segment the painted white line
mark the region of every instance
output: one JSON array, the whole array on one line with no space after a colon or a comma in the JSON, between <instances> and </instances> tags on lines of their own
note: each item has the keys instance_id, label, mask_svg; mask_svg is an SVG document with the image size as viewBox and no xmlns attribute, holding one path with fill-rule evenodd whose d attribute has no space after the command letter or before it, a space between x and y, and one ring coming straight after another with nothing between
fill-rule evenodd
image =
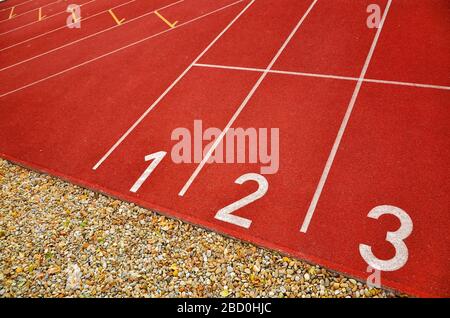
<instances>
[{"instance_id":1,"label":"painted white line","mask_svg":"<svg viewBox=\"0 0 450 318\"><path fill-rule=\"evenodd\" d=\"M0 52L14 47L25 43L44 36L55 32L62 29L66 29L67 25L65 23L64 25L55 29L37 35L33 37L27 39L20 42L18 42L7 47L3 48L0 49ZM81 20L78 21L83 22L99 15L106 13L109 9L105 10L94 14L85 18L79 19ZM126 2L116 6L110 9L111 10L127 5L136 1L137 0L133 0ZM92 2L96 0L93 0L86 3L85 4L91 3Z\"/></svg>"},{"instance_id":2,"label":"painted white line","mask_svg":"<svg viewBox=\"0 0 450 318\"><path fill-rule=\"evenodd\" d=\"M341 125L327 161L321 177L302 225L300 231L301 232L306 233L316 208L329 173L338 150L343 136L355 104L363 82L374 52L383 27L392 2L392 0L388 0L381 22L375 36L369 52L354 91Z\"/></svg>"},{"instance_id":3,"label":"painted white line","mask_svg":"<svg viewBox=\"0 0 450 318\"><path fill-rule=\"evenodd\" d=\"M7 70L25 63L36 59L46 55L67 47L98 35L125 25L149 15L154 14L155 11L160 11L167 8L183 2L185 0L181 0L159 8L150 12L144 14L135 18L129 20L125 22L120 25L117 24L113 26L103 30L94 33L84 37L68 43L34 56L11 65L5 67L0 70L0 72Z\"/></svg>"},{"instance_id":4,"label":"painted white line","mask_svg":"<svg viewBox=\"0 0 450 318\"><path fill-rule=\"evenodd\" d=\"M99 56L58 72L36 81L25 85L13 90L0 95L0 99L1 98L14 93L35 85L68 72L106 57L129 48L156 37L179 28L182 26L189 24L196 21L223 10L245 0L240 0L233 3L210 12L180 24L173 28L169 28L165 30L142 39L129 44Z\"/></svg>"},{"instance_id":5,"label":"painted white line","mask_svg":"<svg viewBox=\"0 0 450 318\"><path fill-rule=\"evenodd\" d=\"M31 12L34 12L38 10L39 8L39 7L37 7L35 8L22 13L16 15L12 18L4 19L5 20L0 20L0 23L2 23L16 18L22 16ZM56 1L49 3L40 7L40 8L43 8L47 7L54 4L59 3L62 1L60 0L56 0Z\"/></svg>"},{"instance_id":6,"label":"painted white line","mask_svg":"<svg viewBox=\"0 0 450 318\"><path fill-rule=\"evenodd\" d=\"M94 165L93 170L96 170L128 136L144 119L159 103L176 85L189 71L198 60L213 46L244 13L254 2L256 0L252 0L221 32L197 57L179 76L160 96L136 121L117 141L98 162ZM242 2L244 0L240 0L219 9L213 11L197 18L193 20L195 20L199 19L206 16L225 9L238 3ZM165 31L174 30L184 25L189 22L185 22Z\"/></svg>"},{"instance_id":7,"label":"painted white line","mask_svg":"<svg viewBox=\"0 0 450 318\"><path fill-rule=\"evenodd\" d=\"M234 114L208 151L193 173L188 180L181 190L178 195L183 196L189 188L202 169L203 167L222 140L239 115L251 99L258 88L288 44L291 40L313 8L318 0L314 0L287 38L281 47L273 58L251 90Z\"/></svg>"},{"instance_id":8,"label":"painted white line","mask_svg":"<svg viewBox=\"0 0 450 318\"><path fill-rule=\"evenodd\" d=\"M288 75L311 77L327 78L345 80L356 81L359 79L356 77L352 77L340 76L324 74L310 73L289 71L273 70L272 69L267 72L270 73ZM221 65L205 64L198 63L193 66L200 67L215 68L222 69L237 70L242 71L263 72L267 71L265 69L257 68L238 67Z\"/></svg>"},{"instance_id":9,"label":"painted white line","mask_svg":"<svg viewBox=\"0 0 450 318\"><path fill-rule=\"evenodd\" d=\"M290 71L274 70L270 70L269 73L288 75L307 77L322 78L342 80L353 81L358 81L361 80L357 77L352 77L335 75L301 72ZM371 79L365 78L361 81L366 82L383 84L405 86L409 86L419 88L425 88L445 90L450 90L450 86L446 86L430 84L418 83L407 82L387 80ZM243 71L260 72L264 72L266 69L231 66L211 64L206 64L198 63L193 66L199 67L234 70Z\"/></svg>"},{"instance_id":10,"label":"painted white line","mask_svg":"<svg viewBox=\"0 0 450 318\"><path fill-rule=\"evenodd\" d=\"M36 20L35 21L25 24L15 28L9 30L2 33L0 33L0 35L8 34L26 27L32 25L36 23L42 23L42 21ZM58 15L67 13L67 11L61 11L54 14L50 15L45 18L45 20L47 20ZM93 2L97 0L92 0L90 1L89 1L79 5L80 7L84 7L83 6Z\"/></svg>"},{"instance_id":11,"label":"painted white line","mask_svg":"<svg viewBox=\"0 0 450 318\"><path fill-rule=\"evenodd\" d=\"M26 1L25 1L16 5L13 5L9 7L0 9L0 12L4 11L9 10L13 7L17 7L23 5L32 1L35 1L33 0L28 0Z\"/></svg>"},{"instance_id":12,"label":"painted white line","mask_svg":"<svg viewBox=\"0 0 450 318\"><path fill-rule=\"evenodd\" d=\"M419 88L426 88L435 89L446 90L450 90L450 86L435 85L431 84L415 83L410 82L394 81L389 80L369 79L365 79L362 81L366 82L384 84L396 85L403 86L409 86Z\"/></svg>"}]
</instances>

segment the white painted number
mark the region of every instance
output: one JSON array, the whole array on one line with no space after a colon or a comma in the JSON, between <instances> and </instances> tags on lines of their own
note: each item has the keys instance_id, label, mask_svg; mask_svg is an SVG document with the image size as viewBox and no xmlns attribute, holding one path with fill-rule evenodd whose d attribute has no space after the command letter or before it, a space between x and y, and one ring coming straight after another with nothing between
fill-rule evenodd
<instances>
[{"instance_id":1,"label":"white painted number","mask_svg":"<svg viewBox=\"0 0 450 318\"><path fill-rule=\"evenodd\" d=\"M166 152L164 151L160 151L155 153L148 155L145 157L145 161L149 161L152 160L151 164L148 167L131 188L130 191L134 193L138 191L141 186L146 180L157 166L162 160L166 154Z\"/></svg>"},{"instance_id":2,"label":"white painted number","mask_svg":"<svg viewBox=\"0 0 450 318\"><path fill-rule=\"evenodd\" d=\"M381 216L387 214L393 215L400 220L400 228L394 232L387 232L386 240L394 246L396 252L394 257L388 260L381 260L374 256L371 246L363 244L359 244L359 250L362 257L366 262L369 265L373 268L382 271L395 271L403 267L406 263L408 259L408 249L404 241L412 232L413 228L413 223L409 215L403 210L395 206L384 205L376 207L369 212L368 217L375 219L377 219Z\"/></svg>"},{"instance_id":3,"label":"white painted number","mask_svg":"<svg viewBox=\"0 0 450 318\"><path fill-rule=\"evenodd\" d=\"M235 183L242 184L248 181L256 181L259 186L256 192L253 193L219 210L215 216L216 219L233 224L238 226L243 227L248 229L252 222L251 220L231 214L235 211L257 200L265 195L268 190L268 183L266 178L261 175L254 173L249 173L243 175L237 179L236 179Z\"/></svg>"}]
</instances>

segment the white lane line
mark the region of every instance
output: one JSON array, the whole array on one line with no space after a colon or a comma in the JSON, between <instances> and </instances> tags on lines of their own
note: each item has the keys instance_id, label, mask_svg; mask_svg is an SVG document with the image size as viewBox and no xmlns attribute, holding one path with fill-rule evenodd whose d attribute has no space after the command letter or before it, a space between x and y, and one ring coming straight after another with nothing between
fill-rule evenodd
<instances>
[{"instance_id":1,"label":"white lane line","mask_svg":"<svg viewBox=\"0 0 450 318\"><path fill-rule=\"evenodd\" d=\"M160 96L136 121L117 141L98 162L94 165L93 170L96 170L128 136L144 119L158 104L176 85L189 71L198 60L206 54L206 53L231 27L244 13L256 0L252 0L220 33L197 57L179 76ZM196 19L206 16L225 9L238 3L242 2L244 0L240 0L223 7L215 10ZM188 22L177 25L173 28L167 30L173 30L178 28L186 24Z\"/></svg>"},{"instance_id":2,"label":"white lane line","mask_svg":"<svg viewBox=\"0 0 450 318\"><path fill-rule=\"evenodd\" d=\"M314 7L318 0L314 0L308 9L289 35L281 47L273 58L251 90L234 114L206 154L186 183L181 190L178 195L183 197L184 195L200 172L207 161L213 152L215 150L237 118L253 96L256 91L275 63L304 21Z\"/></svg>"},{"instance_id":3,"label":"white lane line","mask_svg":"<svg viewBox=\"0 0 450 318\"><path fill-rule=\"evenodd\" d=\"M191 23L223 10L245 0L240 0L233 3L210 12L180 24L173 28L169 28L165 30L142 39L129 44L94 58L73 66L51 75L31 83L25 85L13 90L0 95L0 99L1 98L45 81L52 78L56 77L70 71L91 63L103 58L124 50L158 36L174 30L183 26Z\"/></svg>"},{"instance_id":4,"label":"white lane line","mask_svg":"<svg viewBox=\"0 0 450 318\"><path fill-rule=\"evenodd\" d=\"M14 5L13 5L9 7L0 9L0 12L8 10L12 8L13 7L17 7L23 5L32 1L35 1L33 0L29 0L25 1L21 3Z\"/></svg>"},{"instance_id":5,"label":"white lane line","mask_svg":"<svg viewBox=\"0 0 450 318\"><path fill-rule=\"evenodd\" d=\"M299 72L288 71L274 70L272 69L267 72L269 73L298 76L311 77L327 78L334 79L347 80L356 81L359 79L356 77L351 77L322 74L313 73ZM206 64L198 63L193 66L199 67L214 68L222 69L237 70L244 71L261 72L265 72L266 69L257 68L239 67L219 65L211 64Z\"/></svg>"},{"instance_id":6,"label":"white lane line","mask_svg":"<svg viewBox=\"0 0 450 318\"><path fill-rule=\"evenodd\" d=\"M409 86L419 88L426 88L435 89L446 90L450 90L450 86L435 85L431 84L415 83L411 82L393 81L389 80L369 79L365 79L362 81L367 82L373 83L388 84L392 85Z\"/></svg>"},{"instance_id":7,"label":"white lane line","mask_svg":"<svg viewBox=\"0 0 450 318\"><path fill-rule=\"evenodd\" d=\"M125 22L120 25L116 24L113 26L89 35L68 43L34 56L16 63L5 67L0 69L0 72L7 70L25 63L36 59L54 52L67 47L98 35L109 31L125 25L142 18L146 16L154 14L155 11L160 11L162 10L178 4L185 0L180 0L178 1L151 11L146 13L142 15L129 20Z\"/></svg>"},{"instance_id":8,"label":"white lane line","mask_svg":"<svg viewBox=\"0 0 450 318\"><path fill-rule=\"evenodd\" d=\"M288 71L276 70L270 70L269 73L288 75L307 77L322 78L343 80L352 81L358 81L361 80L357 77L352 77L335 75L303 72ZM365 82L385 84L394 85L405 86L409 86L419 88L427 88L445 90L450 90L450 86L446 86L429 84L418 83L398 81L387 80L371 79L365 78L361 81ZM266 70L259 68L254 68L222 65L197 63L193 66L199 67L234 70L243 71L259 72L263 72Z\"/></svg>"},{"instance_id":9,"label":"white lane line","mask_svg":"<svg viewBox=\"0 0 450 318\"><path fill-rule=\"evenodd\" d=\"M4 19L5 20L0 20L0 23L2 23L16 18L22 16L31 12L34 12L40 8L38 7L35 8L22 13L16 15L12 18ZM45 8L46 7L60 2L60 0L58 0L53 2L52 2L45 5L41 6L41 8Z\"/></svg>"},{"instance_id":10,"label":"white lane line","mask_svg":"<svg viewBox=\"0 0 450 318\"><path fill-rule=\"evenodd\" d=\"M357 83L345 115L332 148L324 169L304 220L300 230L300 232L306 233L317 206L318 201L320 198L321 194L339 147L350 117L355 104L363 82L374 52L383 27L390 7L393 0L388 0L381 22L375 36L369 52Z\"/></svg>"},{"instance_id":11,"label":"white lane line","mask_svg":"<svg viewBox=\"0 0 450 318\"><path fill-rule=\"evenodd\" d=\"M0 33L0 35L8 34L26 27L32 25L36 23L42 23L42 21L36 20L35 21L25 24L15 28L9 30L2 33ZM45 20L47 20L58 15L66 13L68 11L62 11L55 13L46 17ZM93 0L89 1L79 5L80 7L84 7L83 6L96 1L97 0Z\"/></svg>"},{"instance_id":12,"label":"white lane line","mask_svg":"<svg viewBox=\"0 0 450 318\"><path fill-rule=\"evenodd\" d=\"M59 30L67 28L67 27L66 23L64 25L55 29L39 34L35 36L22 41L18 42L7 47L2 48L1 47L0 52L14 47L25 43L44 36L50 34ZM78 21L83 22L99 15L106 13L109 9L100 12L98 12L85 18L82 18ZM110 9L113 10L118 8L129 4L136 1L137 0L132 0L127 2L126 2L116 6ZM84 5L88 4L97 0L93 0L83 4ZM55 14L57 15L61 13L63 13L62 12ZM38 22L40 21L35 21Z\"/></svg>"}]
</instances>

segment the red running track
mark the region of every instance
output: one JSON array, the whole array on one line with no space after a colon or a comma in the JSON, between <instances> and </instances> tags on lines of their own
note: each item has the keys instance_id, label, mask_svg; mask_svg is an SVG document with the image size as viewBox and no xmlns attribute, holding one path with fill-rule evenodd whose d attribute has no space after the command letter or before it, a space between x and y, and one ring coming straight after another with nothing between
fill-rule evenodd
<instances>
[{"instance_id":1,"label":"red running track","mask_svg":"<svg viewBox=\"0 0 450 318\"><path fill-rule=\"evenodd\" d=\"M11 0L0 5L0 154L3 158L183 220L318 264L365 281L370 274L367 266L380 270L382 286L419 296L448 297L450 274L448 232L450 149L448 129L450 115L450 7L447 0L412 1L408 0L231 0L81 1L81 29L69 29L65 25L68 14L60 2L38 0L28 1ZM195 120L201 120L203 127L274 129L279 131L279 168L267 172L268 163L261 159L252 163L210 163L208 158L217 156L226 144L220 130L208 141L195 143L195 147L213 146L193 163L176 163L170 158L177 141L170 138L176 128L184 127L193 131ZM367 28L369 4L377 4L381 10L381 23L378 28ZM37 21L39 7L48 18ZM13 5L18 17L8 18ZM118 26L108 9L123 23ZM139 181L149 166L152 172ZM236 201L234 208L223 209Z\"/></svg>"}]
</instances>

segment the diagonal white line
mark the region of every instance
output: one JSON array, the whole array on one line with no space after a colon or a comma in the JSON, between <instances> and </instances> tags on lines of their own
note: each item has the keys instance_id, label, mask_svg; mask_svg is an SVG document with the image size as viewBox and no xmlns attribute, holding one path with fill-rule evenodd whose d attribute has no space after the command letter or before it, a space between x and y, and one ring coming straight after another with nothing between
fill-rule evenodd
<instances>
[{"instance_id":1,"label":"diagonal white line","mask_svg":"<svg viewBox=\"0 0 450 318\"><path fill-rule=\"evenodd\" d=\"M374 52L383 27L392 2L392 0L388 0L382 19L373 41L354 91L341 125L334 143L324 169L304 220L301 227L300 232L306 233L316 208L329 173L338 150L343 136L348 123L359 93L365 76L372 58Z\"/></svg>"},{"instance_id":2,"label":"diagonal white line","mask_svg":"<svg viewBox=\"0 0 450 318\"><path fill-rule=\"evenodd\" d=\"M350 77L333 75L325 74L312 73L302 72L287 71L275 70L272 69L268 71L268 73L299 76L310 77L326 78L335 79L345 80L356 81L359 79L356 77ZM199 67L215 68L222 69L237 70L244 71L261 72L265 72L265 69L258 68L238 67L221 65L196 63L194 66Z\"/></svg>"},{"instance_id":3,"label":"diagonal white line","mask_svg":"<svg viewBox=\"0 0 450 318\"><path fill-rule=\"evenodd\" d=\"M33 0L28 0L26 1L25 1L16 5L13 5L9 7L0 9L0 12L8 10L12 8L13 7L17 7L23 5L32 1L35 1Z\"/></svg>"},{"instance_id":4,"label":"diagonal white line","mask_svg":"<svg viewBox=\"0 0 450 318\"><path fill-rule=\"evenodd\" d=\"M396 85L403 86L409 86L419 88L426 88L435 89L446 90L450 90L450 86L437 85L420 83L405 82L399 81L386 80L372 79L365 79L362 81L366 82L384 84Z\"/></svg>"},{"instance_id":5,"label":"diagonal white line","mask_svg":"<svg viewBox=\"0 0 450 318\"><path fill-rule=\"evenodd\" d=\"M288 37L283 44L271 61L251 90L242 103L236 111L228 123L197 167L194 172L190 177L179 193L179 196L183 196L189 188L213 152L217 147L229 129L250 100L279 57L293 37L313 8L318 0L314 0L308 9L300 20L291 32Z\"/></svg>"},{"instance_id":6,"label":"diagonal white line","mask_svg":"<svg viewBox=\"0 0 450 318\"><path fill-rule=\"evenodd\" d=\"M106 32L127 24L152 14L156 11L160 11L164 9L168 8L184 1L185 0L180 0L170 4L151 11L139 16L129 20L125 22L121 25L116 25L94 33L73 41L60 46L29 58L3 68L0 71L1 72L14 67L18 66L22 64L36 59L46 55L67 47L74 44L81 42L85 40Z\"/></svg>"},{"instance_id":7,"label":"diagonal white line","mask_svg":"<svg viewBox=\"0 0 450 318\"><path fill-rule=\"evenodd\" d=\"M32 9L22 13L16 15L11 19L14 19L18 17L22 16L28 13L36 11L39 7ZM59 0L52 2L45 5L41 6L41 8L45 8L46 7L57 3L61 1ZM9 17L8 19L0 20L0 24L1 23L11 20Z\"/></svg>"},{"instance_id":8,"label":"diagonal white line","mask_svg":"<svg viewBox=\"0 0 450 318\"><path fill-rule=\"evenodd\" d=\"M244 13L254 2L256 0L252 0L222 31L197 57L179 76L163 93L136 121L117 141L99 161L94 165L93 170L96 170L128 136L144 119L159 103L176 85L189 71L193 66L223 35ZM234 5L243 1L243 0L238 1L221 8L211 12L208 15ZM183 23L174 27L168 30L173 30L187 23Z\"/></svg>"},{"instance_id":9,"label":"diagonal white line","mask_svg":"<svg viewBox=\"0 0 450 318\"><path fill-rule=\"evenodd\" d=\"M322 78L342 80L353 81L357 81L361 80L357 77L352 77L335 75L303 72L302 72L275 70L271 69L268 73L278 74L298 76L307 77ZM416 87L417 88L425 88L445 90L450 90L450 86L408 82L388 80L372 79L364 78L363 81L364 82L376 83L383 84ZM242 71L259 72L264 72L266 69L258 68L242 67L211 64L198 63L193 66L199 67L234 70Z\"/></svg>"},{"instance_id":10,"label":"diagonal white line","mask_svg":"<svg viewBox=\"0 0 450 318\"><path fill-rule=\"evenodd\" d=\"M1 94L0 97L1 98L22 90L63 74L68 72L101 59L134 46L161 35L177 29L181 27L194 22L201 19L241 2L245 0L241 0L215 10L202 15L192 19L180 24L173 28L169 28L165 30L147 37L131 43L127 45L114 50L91 59L84 62L63 70L31 83L25 85L11 91Z\"/></svg>"},{"instance_id":11,"label":"diagonal white line","mask_svg":"<svg viewBox=\"0 0 450 318\"><path fill-rule=\"evenodd\" d=\"M10 45L6 47L0 49L0 52L4 51L22 44L33 40L47 35L55 32L62 29L66 29L67 25L65 24L57 28L44 32L32 37ZM108 10L103 10L105 11L98 12L85 18L83 18L79 19L80 23L102 14L108 12ZM112 8L110 9L112 10L129 4L136 1L137 0L130 0L130 1L123 3ZM80 7L87 4L91 3L96 0L93 0L80 5ZM35 21L31 23L29 24L32 24L41 21ZM55 15L57 15L63 13L61 12L56 14ZM53 16L55 16L53 15L46 18L47 19Z\"/></svg>"},{"instance_id":12,"label":"diagonal white line","mask_svg":"<svg viewBox=\"0 0 450 318\"><path fill-rule=\"evenodd\" d=\"M5 31L1 33L0 34L1 35L7 34L18 30L26 27L37 23L41 23L43 21L36 20L35 21L25 24L9 30ZM66 11L61 11L56 13L55 13L46 17L45 20L47 20L51 18L61 14L66 13ZM97 0L93 0L89 1L79 5L80 7L84 7L83 6L96 1Z\"/></svg>"}]
</instances>

